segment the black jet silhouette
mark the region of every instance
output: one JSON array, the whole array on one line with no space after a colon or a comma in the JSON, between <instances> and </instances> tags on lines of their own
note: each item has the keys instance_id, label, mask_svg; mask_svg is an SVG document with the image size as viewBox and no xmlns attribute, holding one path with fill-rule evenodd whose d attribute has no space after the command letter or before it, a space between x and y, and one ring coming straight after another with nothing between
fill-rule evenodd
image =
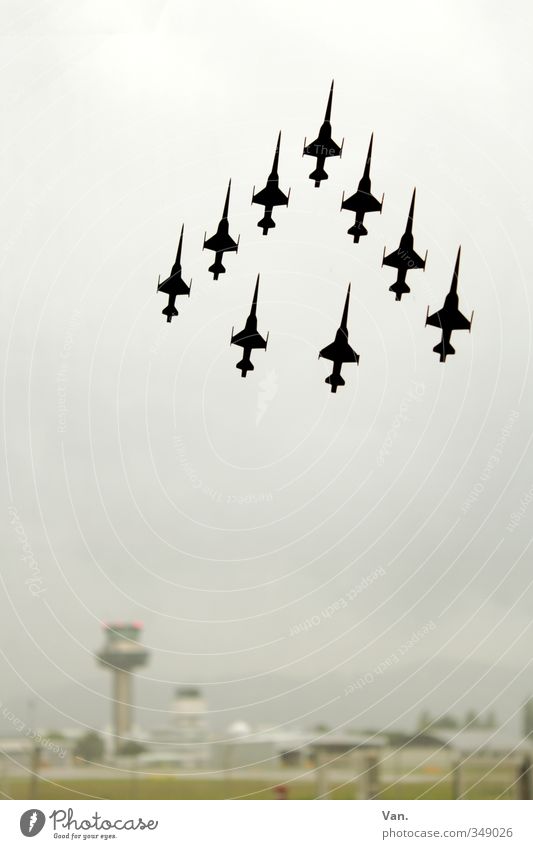
<instances>
[{"instance_id":1,"label":"black jet silhouette","mask_svg":"<svg viewBox=\"0 0 533 849\"><path fill-rule=\"evenodd\" d=\"M268 178L266 187L256 194L254 185L252 196L252 202L265 207L265 216L258 222L258 226L263 228L263 235L267 235L269 229L276 226L271 214L274 207L279 206L288 206L290 194L290 188L286 196L279 188L278 166L281 135L281 130L278 137L271 173Z\"/></svg>"},{"instance_id":2,"label":"black jet silhouette","mask_svg":"<svg viewBox=\"0 0 533 849\"><path fill-rule=\"evenodd\" d=\"M400 301L403 294L407 294L411 291L406 282L407 271L411 269L425 269L427 258L427 250L424 260L414 251L414 242L412 230L415 204L416 187L413 192L406 228L406 229L400 240L399 248L386 256L384 247L382 266L386 265L397 269L398 272L396 281L389 287L389 291L395 292L396 296L396 300Z\"/></svg>"},{"instance_id":3,"label":"black jet silhouette","mask_svg":"<svg viewBox=\"0 0 533 849\"><path fill-rule=\"evenodd\" d=\"M265 340L257 330L257 323L256 312L260 274L258 274L250 313L246 321L244 329L234 335L232 327L231 343L239 346L243 348L243 359L236 364L236 368L241 369L241 375L244 379L249 371L254 371L254 366L250 360L251 351L255 349L266 349L269 335L268 332Z\"/></svg>"},{"instance_id":4,"label":"black jet silhouette","mask_svg":"<svg viewBox=\"0 0 533 849\"><path fill-rule=\"evenodd\" d=\"M447 356L455 354L455 350L450 343L452 332L456 330L470 330L473 318L473 311L469 321L459 310L459 301L457 291L461 247L459 247L450 290L446 298L442 309L430 316L428 307L425 323L439 328L442 332L441 341L432 350L440 355L440 362L445 362Z\"/></svg>"},{"instance_id":5,"label":"black jet silhouette","mask_svg":"<svg viewBox=\"0 0 533 849\"><path fill-rule=\"evenodd\" d=\"M213 236L206 240L205 235L203 247L215 252L215 262L209 267L209 271L213 273L214 280L218 279L219 275L225 273L226 269L222 263L223 254L227 252L238 251L240 235L236 243L229 234L228 212L231 187L231 180L230 178L222 217L217 227L217 231Z\"/></svg>"},{"instance_id":6,"label":"black jet silhouette","mask_svg":"<svg viewBox=\"0 0 533 849\"><path fill-rule=\"evenodd\" d=\"M369 234L363 223L365 214L370 212L379 211L381 214L384 196L384 194L380 203L371 193L371 187L370 170L373 141L373 133L370 142L364 172L362 177L359 183L357 191L351 196L345 200L343 191L341 206L341 210L345 209L356 213L356 217L354 225L346 232L350 235L353 235L353 241L358 244L360 237Z\"/></svg>"},{"instance_id":7,"label":"black jet silhouette","mask_svg":"<svg viewBox=\"0 0 533 849\"><path fill-rule=\"evenodd\" d=\"M344 139L340 147L332 140L331 133L331 112L334 81L332 81L324 120L319 132L318 138L309 145L306 144L306 138L304 141L303 155L315 157L317 161L317 166L315 170L309 174L309 179L315 180L315 187L319 187L322 180L328 179L328 175L324 169L325 159L334 156L342 156L342 152Z\"/></svg>"},{"instance_id":8,"label":"black jet silhouette","mask_svg":"<svg viewBox=\"0 0 533 849\"><path fill-rule=\"evenodd\" d=\"M190 296L190 292L192 284L192 278L188 286L182 278L181 257L183 238L184 226L182 225L176 259L170 273L169 277L162 282L158 281L157 291L165 293L168 297L168 306L162 310L162 314L167 317L167 322L170 323L173 317L178 316L178 311L175 307L175 301L177 296L182 295Z\"/></svg>"},{"instance_id":9,"label":"black jet silhouette","mask_svg":"<svg viewBox=\"0 0 533 849\"><path fill-rule=\"evenodd\" d=\"M352 362L359 363L359 356L348 343L348 333L347 324L350 294L351 284L349 284L340 326L337 331L334 342L329 345L320 351L319 358L323 357L333 362L333 368L332 373L324 381L331 386L331 392L336 393L337 387L345 385L345 381L341 375L341 368L344 363Z\"/></svg>"}]
</instances>

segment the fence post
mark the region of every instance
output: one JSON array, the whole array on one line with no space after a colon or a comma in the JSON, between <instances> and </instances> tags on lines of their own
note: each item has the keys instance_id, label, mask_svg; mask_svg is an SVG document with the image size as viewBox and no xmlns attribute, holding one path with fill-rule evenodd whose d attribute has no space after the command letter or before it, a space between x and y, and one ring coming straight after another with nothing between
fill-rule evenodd
<instances>
[{"instance_id":1,"label":"fence post","mask_svg":"<svg viewBox=\"0 0 533 849\"><path fill-rule=\"evenodd\" d=\"M452 799L460 799L462 795L463 790L462 783L462 763L461 758L458 758L455 763L452 770L452 791L451 793Z\"/></svg>"},{"instance_id":2,"label":"fence post","mask_svg":"<svg viewBox=\"0 0 533 849\"><path fill-rule=\"evenodd\" d=\"M316 799L327 799L328 797L327 762L327 752L323 753L320 744L315 749L315 764L316 786Z\"/></svg>"},{"instance_id":3,"label":"fence post","mask_svg":"<svg viewBox=\"0 0 533 849\"><path fill-rule=\"evenodd\" d=\"M364 753L363 760L364 768L361 777L361 786L360 799L375 799L379 794L380 789L379 776L379 761L377 751L373 748Z\"/></svg>"},{"instance_id":4,"label":"fence post","mask_svg":"<svg viewBox=\"0 0 533 849\"><path fill-rule=\"evenodd\" d=\"M39 794L38 790L39 786L39 778L41 766L41 748L38 743L34 742L32 750L30 770L30 774L29 799L39 799Z\"/></svg>"},{"instance_id":5,"label":"fence post","mask_svg":"<svg viewBox=\"0 0 533 849\"><path fill-rule=\"evenodd\" d=\"M530 756L526 755L518 765L517 782L517 795L519 800L532 800L531 785L531 763Z\"/></svg>"}]
</instances>

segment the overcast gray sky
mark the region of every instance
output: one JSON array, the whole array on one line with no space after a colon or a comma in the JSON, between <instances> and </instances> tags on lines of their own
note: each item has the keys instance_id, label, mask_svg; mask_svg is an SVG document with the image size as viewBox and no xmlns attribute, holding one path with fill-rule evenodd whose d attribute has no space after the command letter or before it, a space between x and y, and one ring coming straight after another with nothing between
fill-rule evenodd
<instances>
[{"instance_id":1,"label":"overcast gray sky","mask_svg":"<svg viewBox=\"0 0 533 849\"><path fill-rule=\"evenodd\" d=\"M141 620L152 659L137 681L138 718L145 726L163 725L174 686L200 683L219 728L237 717L274 723L412 727L423 706L435 712L493 708L515 730L520 702L533 690L531 553L531 341L530 262L532 233L531 10L528 3L452 2L177 2L87 0L19 3L2 0L0 96L5 115L1 159L0 249L5 465L1 701L23 718L31 695L39 701L37 724L103 726L109 719L110 679L94 661L105 619ZM424 326L426 308L439 309L448 290L458 244L463 247L459 290L463 312L475 311L472 334L454 334L455 355L442 366L432 351L439 333ZM429 251L427 271L411 273L412 292L398 304L388 290L395 272L380 268L383 247L397 247L416 184L415 248ZM346 233L353 217L339 212L341 192L356 190L372 130L375 134L372 180L374 194L386 193L382 216L368 215L369 236L355 246ZM346 385L333 396L324 382L329 367L316 353L334 338L348 281L352 282L350 337L361 365L345 367ZM282 128L281 188L292 187L290 206L275 213L278 228L263 238L249 197L268 177L277 131ZM316 190L308 177L314 161L300 156L304 137L316 137L334 76L333 138L345 141L343 157L328 162L329 180ZM260 272L259 330L271 332L268 351L256 353L254 370L244 382L235 367L240 351L229 346L231 328L244 326L256 273ZM215 283L207 270L213 256L201 251L204 230L215 232L229 176L233 179L229 230L242 238L239 254L226 256L228 273ZM186 224L182 265L194 288L171 325L161 315L165 298L155 295L156 275L169 273L182 221ZM435 625L401 654L412 632ZM374 680L351 693L349 685L365 674Z\"/></svg>"}]
</instances>

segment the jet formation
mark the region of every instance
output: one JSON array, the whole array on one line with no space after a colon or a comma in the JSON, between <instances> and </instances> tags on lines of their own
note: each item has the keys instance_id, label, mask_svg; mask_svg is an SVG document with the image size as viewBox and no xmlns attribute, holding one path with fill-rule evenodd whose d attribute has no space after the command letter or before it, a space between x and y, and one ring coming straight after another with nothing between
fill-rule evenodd
<instances>
[{"instance_id":1,"label":"jet formation","mask_svg":"<svg viewBox=\"0 0 533 849\"><path fill-rule=\"evenodd\" d=\"M441 330L441 340L433 349L442 363L456 351L451 344L452 333L457 330L471 330L473 311L469 321L460 311L457 289L461 249L459 247L450 289L440 310L430 315L428 306L425 323ZM387 255L384 247L381 265L396 269L396 279L389 288L398 302L411 291L407 281L408 271L426 268L427 254L422 258L414 249L413 223L416 195L414 188L410 204L406 226L397 249ZM371 212L383 212L384 193L379 201L372 193L370 174L374 136L372 132L362 176L355 193L348 197L342 194L341 209L355 213L355 222L347 231L356 245L368 233L364 217ZM332 372L325 380L334 394L345 383L341 368L348 363L359 363L359 355L350 345L348 339L348 317L351 283L348 287L340 325L332 343L320 350L319 356L332 362ZM331 118L334 84L332 80L324 119L317 138L309 144L304 140L303 155L315 157L317 167L308 175L316 187L329 178L325 170L326 159L342 155L344 142L339 146L332 138ZM280 189L278 173L281 139L281 130L277 139L272 167L265 186L256 193L254 185L251 203L264 207L264 214L257 224L265 237L276 225L272 213L277 206L288 206L291 192L290 187L286 194ZM243 357L236 365L244 379L255 368L250 357L255 349L267 349L268 333L265 338L257 330L257 306L260 277L258 273L249 315L242 331L231 334L231 344L243 348ZM215 253L215 260L209 267L215 281L227 271L223 264L224 253L238 252L240 237L235 241L229 233L229 208L231 189L230 178L221 218L215 233L209 238L204 234L203 247ZM168 295L168 305L161 311L169 324L178 314L175 304L178 296L190 296L192 279L188 285L183 278L181 260L184 229L182 224L176 258L169 276L162 282L158 279L157 291Z\"/></svg>"}]
</instances>

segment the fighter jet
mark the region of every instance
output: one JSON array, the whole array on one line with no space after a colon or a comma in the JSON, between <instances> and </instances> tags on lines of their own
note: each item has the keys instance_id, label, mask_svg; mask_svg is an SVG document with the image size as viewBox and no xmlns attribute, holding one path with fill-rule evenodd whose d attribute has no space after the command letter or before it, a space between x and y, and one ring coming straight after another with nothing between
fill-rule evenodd
<instances>
[{"instance_id":1,"label":"fighter jet","mask_svg":"<svg viewBox=\"0 0 533 849\"><path fill-rule=\"evenodd\" d=\"M354 225L347 231L349 235L353 235L353 239L354 243L358 243L361 236L367 235L368 231L363 224L365 214L370 212L377 211L381 213L383 204L384 194L380 203L371 193L370 169L373 143L373 135L372 133L363 175L359 183L357 192L345 200L343 191L341 206L341 210L346 209L356 213L356 217Z\"/></svg>"},{"instance_id":2,"label":"fighter jet","mask_svg":"<svg viewBox=\"0 0 533 849\"><path fill-rule=\"evenodd\" d=\"M214 280L218 279L219 275L225 273L226 269L222 263L223 254L227 252L238 251L240 235L236 243L229 234L228 214L230 193L231 189L231 180L230 178L222 217L217 227L217 231L213 236L206 240L204 233L203 249L206 248L215 252L215 262L209 267L209 271L213 273Z\"/></svg>"},{"instance_id":3,"label":"fighter jet","mask_svg":"<svg viewBox=\"0 0 533 849\"><path fill-rule=\"evenodd\" d=\"M162 282L158 281L157 291L165 293L168 297L168 306L162 310L162 314L167 317L167 322L170 323L173 317L178 316L178 311L175 307L175 301L177 296L182 295L190 296L190 292L192 284L192 278L188 286L182 278L181 257L184 227L182 225L176 259L171 271L170 276Z\"/></svg>"},{"instance_id":4,"label":"fighter jet","mask_svg":"<svg viewBox=\"0 0 533 849\"><path fill-rule=\"evenodd\" d=\"M315 181L315 187L319 187L322 180L328 179L328 174L324 171L324 166L326 158L334 156L342 156L342 152L344 139L340 147L332 140L331 133L331 112L334 81L332 81L325 116L324 121L319 132L318 138L309 145L306 144L306 138L304 141L303 155L315 157L317 161L317 167L308 177Z\"/></svg>"},{"instance_id":5,"label":"fighter jet","mask_svg":"<svg viewBox=\"0 0 533 849\"><path fill-rule=\"evenodd\" d=\"M252 196L252 204L255 203L265 207L265 216L258 222L258 226L263 228L263 235L267 235L269 229L276 226L271 214L274 207L279 206L288 205L290 194L290 188L286 196L279 188L278 166L281 132L279 132L273 163L272 170L268 178L266 187L256 194L254 185Z\"/></svg>"},{"instance_id":6,"label":"fighter jet","mask_svg":"<svg viewBox=\"0 0 533 849\"><path fill-rule=\"evenodd\" d=\"M241 369L241 377L245 378L248 371L254 371L254 366L251 361L250 356L252 349L262 349L266 350L269 336L268 332L265 340L257 330L257 323L256 312L259 282L260 275L258 273L253 299L250 313L246 321L244 329L234 335L232 327L231 343L239 346L243 348L243 359L236 364L236 368Z\"/></svg>"},{"instance_id":7,"label":"fighter jet","mask_svg":"<svg viewBox=\"0 0 533 849\"><path fill-rule=\"evenodd\" d=\"M359 356L348 343L348 334L347 323L351 283L349 284L340 326L337 331L334 342L329 345L320 351L319 358L323 357L333 362L333 368L332 373L324 381L331 386L331 392L336 393L337 387L345 385L345 381L341 375L341 370L343 363L354 362L359 364Z\"/></svg>"},{"instance_id":8,"label":"fighter jet","mask_svg":"<svg viewBox=\"0 0 533 849\"><path fill-rule=\"evenodd\" d=\"M470 330L473 318L473 311L469 320L458 310L459 300L457 290L461 248L459 247L450 290L446 298L442 309L430 316L428 307L425 323L439 328L442 332L441 341L432 350L440 355L440 362L445 362L447 356L455 354L455 350L450 343L451 334L455 330Z\"/></svg>"},{"instance_id":9,"label":"fighter jet","mask_svg":"<svg viewBox=\"0 0 533 849\"><path fill-rule=\"evenodd\" d=\"M386 256L384 247L382 266L386 265L397 269L398 272L396 281L389 287L389 291L395 292L396 296L396 300L400 301L403 294L410 293L410 288L406 282L407 271L411 269L425 269L427 258L427 250L424 260L414 251L414 243L412 231L416 192L416 187L413 192L407 223L406 229L400 240L399 248Z\"/></svg>"}]
</instances>

